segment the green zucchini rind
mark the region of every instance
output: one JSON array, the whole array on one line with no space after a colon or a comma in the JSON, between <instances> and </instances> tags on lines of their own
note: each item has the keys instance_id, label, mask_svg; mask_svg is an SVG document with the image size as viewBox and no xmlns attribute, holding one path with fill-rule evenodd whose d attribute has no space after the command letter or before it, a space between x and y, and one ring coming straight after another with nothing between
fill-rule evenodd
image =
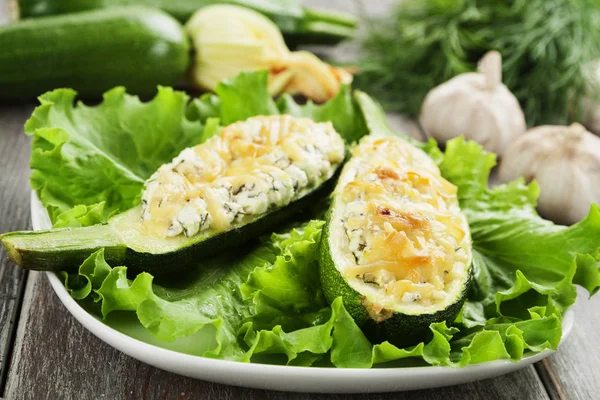
<instances>
[{"instance_id":1,"label":"green zucchini rind","mask_svg":"<svg viewBox=\"0 0 600 400\"><path fill-rule=\"evenodd\" d=\"M353 152L353 156L345 165L334 193L321 240L319 259L321 280L325 296L330 303L341 296L345 307L366 335L374 342L388 341L402 347L428 341L431 337L430 324L443 321L452 323L460 312L465 300L471 277L471 242L467 220L460 211L456 197L456 188L440 176L437 167L423 152L399 138L385 138L365 137ZM440 220L455 218L447 226L434 218L441 214ZM434 190L444 197L439 204L435 201ZM428 243L421 248L418 243Z\"/></svg>"},{"instance_id":2,"label":"green zucchini rind","mask_svg":"<svg viewBox=\"0 0 600 400\"><path fill-rule=\"evenodd\" d=\"M330 193L345 155L344 141L330 123L316 123L305 118L299 119L284 115L265 117L259 116L224 127L220 134L193 148L184 149L170 164L165 164L147 181L141 204L112 218L105 224L79 228L68 228L34 232L12 232L0 236L10 258L25 269L58 271L73 271L92 253L103 247L106 260L112 265L125 265L135 273L145 271L157 275L170 274L185 268L193 262L207 258L238 246L276 228L299 212L311 207Z\"/></svg>"}]
</instances>

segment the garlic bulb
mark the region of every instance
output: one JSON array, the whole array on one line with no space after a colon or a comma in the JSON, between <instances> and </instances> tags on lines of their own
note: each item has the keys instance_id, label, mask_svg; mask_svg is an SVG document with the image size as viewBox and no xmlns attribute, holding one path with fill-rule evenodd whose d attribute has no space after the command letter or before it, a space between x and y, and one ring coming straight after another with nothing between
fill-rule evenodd
<instances>
[{"instance_id":1,"label":"garlic bulb","mask_svg":"<svg viewBox=\"0 0 600 400\"><path fill-rule=\"evenodd\" d=\"M592 202L600 204L600 138L590 133L581 124L573 124L569 126L542 126L531 129L509 146L505 153L499 168L499 180L505 183L523 175L527 181L537 180L541 189L538 201L538 210L541 215L558 223L567 224L575 223L586 216Z\"/></svg>"},{"instance_id":2,"label":"garlic bulb","mask_svg":"<svg viewBox=\"0 0 600 400\"><path fill-rule=\"evenodd\" d=\"M186 25L186 29L192 38L196 52L192 76L195 84L202 89L213 90L221 80L234 76L243 71L254 70L269 70L269 93L274 96L284 92L292 94L302 94L313 100L321 102L333 97L339 92L341 85L352 82L352 75L345 70L328 65L309 52L291 52L287 47L277 26L267 18L252 10L232 5L215 5L202 8L193 15Z\"/></svg>"},{"instance_id":3,"label":"garlic bulb","mask_svg":"<svg viewBox=\"0 0 600 400\"><path fill-rule=\"evenodd\" d=\"M479 63L479 72L461 74L455 77L430 91L424 101L421 112L421 122L428 135L443 143L452 138L462 135L481 144L485 149L501 156L509 144L517 137L526 131L526 124L523 112L516 98L501 81L501 54L495 51L489 51Z\"/></svg>"}]
</instances>

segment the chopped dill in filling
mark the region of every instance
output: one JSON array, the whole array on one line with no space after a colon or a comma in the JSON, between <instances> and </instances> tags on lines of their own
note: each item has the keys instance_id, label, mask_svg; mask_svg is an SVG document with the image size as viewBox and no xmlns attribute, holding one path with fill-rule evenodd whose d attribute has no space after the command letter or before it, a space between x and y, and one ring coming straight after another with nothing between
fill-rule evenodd
<instances>
[{"instance_id":1,"label":"chopped dill in filling","mask_svg":"<svg viewBox=\"0 0 600 400\"><path fill-rule=\"evenodd\" d=\"M343 207L338 207L337 217L341 229L336 233L340 238L347 260L342 272L353 287L365 295L376 312L402 304L412 303L426 307L451 301L467 273L471 255L471 244L468 224L465 216L460 211L456 195L456 187L441 177L438 167L424 152L397 138L374 138L366 137L353 151L353 156L344 169L336 194Z\"/></svg>"},{"instance_id":2,"label":"chopped dill in filling","mask_svg":"<svg viewBox=\"0 0 600 400\"><path fill-rule=\"evenodd\" d=\"M233 225L287 205L330 178L344 157L344 142L330 122L318 123L306 118L295 118L288 115L259 116L224 127L220 134L197 146L185 149L170 163L163 165L146 182L143 194L141 219L145 228L158 237L191 236L208 231L218 232L227 230Z\"/></svg>"}]
</instances>

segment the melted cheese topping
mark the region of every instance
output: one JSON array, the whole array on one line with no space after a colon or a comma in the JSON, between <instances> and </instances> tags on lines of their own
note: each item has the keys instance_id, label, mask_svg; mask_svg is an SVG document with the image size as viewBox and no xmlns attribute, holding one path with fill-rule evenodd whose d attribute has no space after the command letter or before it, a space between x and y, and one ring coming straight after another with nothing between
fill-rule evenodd
<instances>
[{"instance_id":1,"label":"melted cheese topping","mask_svg":"<svg viewBox=\"0 0 600 400\"><path fill-rule=\"evenodd\" d=\"M344 142L330 123L317 123L305 118L297 119L288 115L255 117L225 127L220 134L197 146L183 150L171 163L163 165L146 183L142 199L142 225L148 234L160 237L191 236L207 231L218 232L229 229L233 224L242 223L276 208L285 206L331 177L344 157Z\"/></svg>"},{"instance_id":2,"label":"melted cheese topping","mask_svg":"<svg viewBox=\"0 0 600 400\"><path fill-rule=\"evenodd\" d=\"M399 138L378 138L366 137L353 151L353 157L343 170L341 180L336 189L336 202L343 202L334 218L340 222L338 230L332 232L343 248L343 275L356 290L363 294L375 319L386 319L386 309L414 310L425 307L441 308L453 302L461 289L471 261L471 242L467 220L460 210L456 196L457 188L442 177L436 165L425 153Z\"/></svg>"}]
</instances>

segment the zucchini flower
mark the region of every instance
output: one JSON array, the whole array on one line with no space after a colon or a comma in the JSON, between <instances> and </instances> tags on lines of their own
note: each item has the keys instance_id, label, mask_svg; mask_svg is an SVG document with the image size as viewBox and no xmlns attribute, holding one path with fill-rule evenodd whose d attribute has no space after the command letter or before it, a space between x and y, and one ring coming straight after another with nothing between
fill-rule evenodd
<instances>
[{"instance_id":1,"label":"zucchini flower","mask_svg":"<svg viewBox=\"0 0 600 400\"><path fill-rule=\"evenodd\" d=\"M292 94L301 94L317 102L323 102L335 96L342 85L352 82L352 75L346 70L332 66L322 61L312 53L305 51L292 52L288 48L278 27L266 17L252 10L232 5L216 5L199 9L186 24L186 30L193 40L195 51L195 61L192 71L192 78L195 86L207 90L214 90L218 83L225 78L232 77L243 71L254 70L269 70L269 91L272 96L276 96L284 92Z\"/></svg>"}]
</instances>

